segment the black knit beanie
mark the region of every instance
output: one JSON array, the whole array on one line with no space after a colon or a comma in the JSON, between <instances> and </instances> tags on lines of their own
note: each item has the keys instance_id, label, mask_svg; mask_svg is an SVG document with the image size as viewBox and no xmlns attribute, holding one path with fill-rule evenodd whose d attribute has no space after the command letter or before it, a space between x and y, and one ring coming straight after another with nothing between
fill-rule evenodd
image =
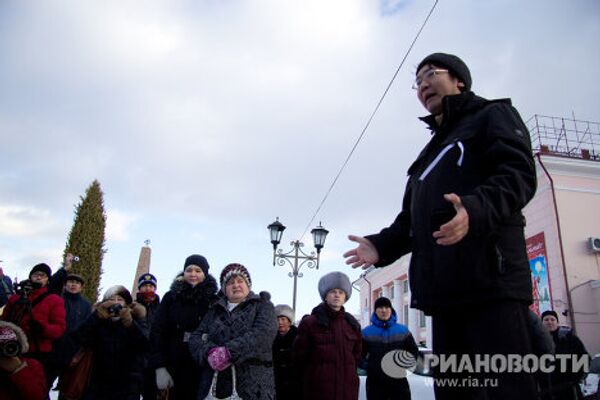
<instances>
[{"instance_id":1,"label":"black knit beanie","mask_svg":"<svg viewBox=\"0 0 600 400\"><path fill-rule=\"evenodd\" d=\"M541 317L542 321L544 317L550 315L554 316L558 322L559 319L558 314L553 310L545 310L541 315Z\"/></svg>"},{"instance_id":2,"label":"black knit beanie","mask_svg":"<svg viewBox=\"0 0 600 400\"><path fill-rule=\"evenodd\" d=\"M36 265L30 270L29 276L30 280L32 275L36 272L42 272L46 274L48 278L50 278L52 274L51 268L46 264L45 263L41 263Z\"/></svg>"},{"instance_id":3,"label":"black knit beanie","mask_svg":"<svg viewBox=\"0 0 600 400\"><path fill-rule=\"evenodd\" d=\"M208 262L204 256L196 254L194 254L186 258L183 269L185 271L186 268L190 265L196 265L200 267L204 273L205 276L209 275L208 274L209 266Z\"/></svg>"},{"instance_id":4,"label":"black knit beanie","mask_svg":"<svg viewBox=\"0 0 600 400\"><path fill-rule=\"evenodd\" d=\"M466 92L471 89L472 81L469 69L465 63L458 57L452 54L440 53L433 53L423 59L419 64L417 68L416 73L426 64L432 64L436 66L446 68L460 81L464 83Z\"/></svg>"},{"instance_id":5,"label":"black knit beanie","mask_svg":"<svg viewBox=\"0 0 600 400\"><path fill-rule=\"evenodd\" d=\"M375 301L374 308L375 309L383 307L388 307L392 309L393 309L391 302L388 298L384 297L380 297Z\"/></svg>"}]
</instances>

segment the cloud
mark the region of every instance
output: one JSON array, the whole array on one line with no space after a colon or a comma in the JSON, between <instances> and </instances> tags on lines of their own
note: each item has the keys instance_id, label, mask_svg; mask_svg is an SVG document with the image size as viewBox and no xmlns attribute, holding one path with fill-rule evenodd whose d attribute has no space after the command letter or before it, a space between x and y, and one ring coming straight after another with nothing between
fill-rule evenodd
<instances>
[{"instance_id":1,"label":"cloud","mask_svg":"<svg viewBox=\"0 0 600 400\"><path fill-rule=\"evenodd\" d=\"M12 206L0 205L0 236L8 237L12 238L17 237L33 237L55 233L59 229L59 225L48 209L39 209L34 207Z\"/></svg>"},{"instance_id":2,"label":"cloud","mask_svg":"<svg viewBox=\"0 0 600 400\"><path fill-rule=\"evenodd\" d=\"M111 208L106 211L107 218L106 219L106 241L127 241L130 237L130 231L132 227L139 218L139 215L122 211L114 208Z\"/></svg>"}]
</instances>

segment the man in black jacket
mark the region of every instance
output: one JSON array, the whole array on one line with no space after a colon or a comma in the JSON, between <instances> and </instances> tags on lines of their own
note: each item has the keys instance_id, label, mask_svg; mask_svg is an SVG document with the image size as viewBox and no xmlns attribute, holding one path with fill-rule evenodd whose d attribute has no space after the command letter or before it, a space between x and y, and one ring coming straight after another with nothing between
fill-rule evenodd
<instances>
[{"instance_id":1,"label":"man in black jacket","mask_svg":"<svg viewBox=\"0 0 600 400\"><path fill-rule=\"evenodd\" d=\"M544 393L543 400L576 400L583 399L583 394L579 384L585 376L585 371L582 369L575 369L574 360L569 358L564 364L556 362L554 366L554 370L543 380L541 385ZM555 355L567 355L581 359L589 355L584 345L581 341L569 327L559 325L559 321L558 314L553 310L546 310L541 315L544 326L550 334L555 345Z\"/></svg>"},{"instance_id":2,"label":"man in black jacket","mask_svg":"<svg viewBox=\"0 0 600 400\"><path fill-rule=\"evenodd\" d=\"M433 317L433 353L442 356L527 354L531 352L531 342L527 320L532 288L524 237L524 219L521 210L534 195L536 186L536 174L528 132L518 113L507 99L490 101L477 96L470 90L472 81L469 69L461 59L451 54L435 53L425 58L418 66L414 86L419 100L431 114L422 119L433 133L431 139L408 170L409 178L404 196L402 210L391 225L377 234L365 237L349 236L359 246L344 255L353 267L385 266L412 251L409 278L412 293L410 305ZM535 396L534 380L525 373L467 374L463 371L438 371L438 377L478 378L473 381L451 386L446 382L437 380L435 390L437 399L529 399ZM483 377L493 379L486 384Z\"/></svg>"},{"instance_id":3,"label":"man in black jacket","mask_svg":"<svg viewBox=\"0 0 600 400\"><path fill-rule=\"evenodd\" d=\"M160 296L156 293L157 285L157 279L153 274L145 273L138 278L138 291L136 295L136 301L146 309L146 322L149 330L151 330L153 318L160 304ZM152 399L156 399L157 395L155 369L146 365L144 369L144 386L142 396L143 400Z\"/></svg>"}]
</instances>

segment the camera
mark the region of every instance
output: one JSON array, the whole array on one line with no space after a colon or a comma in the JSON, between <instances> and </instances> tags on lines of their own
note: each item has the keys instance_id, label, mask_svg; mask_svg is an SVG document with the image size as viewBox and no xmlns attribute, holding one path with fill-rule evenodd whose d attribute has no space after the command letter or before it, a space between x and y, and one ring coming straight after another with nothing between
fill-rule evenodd
<instances>
[{"instance_id":1,"label":"camera","mask_svg":"<svg viewBox=\"0 0 600 400\"><path fill-rule=\"evenodd\" d=\"M13 340L9 339L10 340L0 340L0 357L4 357L6 358L18 356L21 352L21 345L17 340Z\"/></svg>"},{"instance_id":2,"label":"camera","mask_svg":"<svg viewBox=\"0 0 600 400\"><path fill-rule=\"evenodd\" d=\"M121 311L123 308L124 307L120 304L116 303L107 308L107 310L111 315L118 316Z\"/></svg>"},{"instance_id":3,"label":"camera","mask_svg":"<svg viewBox=\"0 0 600 400\"><path fill-rule=\"evenodd\" d=\"M80 257L76 256L73 256L72 262L75 263L79 262L80 261Z\"/></svg>"},{"instance_id":4,"label":"camera","mask_svg":"<svg viewBox=\"0 0 600 400\"><path fill-rule=\"evenodd\" d=\"M34 289L34 285L32 281L28 279L22 281L15 284L15 292L23 297L28 297L29 293Z\"/></svg>"}]
</instances>

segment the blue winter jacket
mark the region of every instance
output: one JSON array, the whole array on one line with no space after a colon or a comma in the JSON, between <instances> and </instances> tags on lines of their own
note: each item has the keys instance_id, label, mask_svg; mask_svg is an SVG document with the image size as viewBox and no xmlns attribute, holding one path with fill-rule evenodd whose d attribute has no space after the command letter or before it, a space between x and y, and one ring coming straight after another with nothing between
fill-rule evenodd
<instances>
[{"instance_id":1,"label":"blue winter jacket","mask_svg":"<svg viewBox=\"0 0 600 400\"><path fill-rule=\"evenodd\" d=\"M370 378L376 378L386 376L381 368L381 360L387 353L393 350L405 350L412 354L416 359L418 355L418 348L412 335L406 326L401 324L397 323L397 316L394 310L391 317L388 321L383 321L379 320L374 311L371 317L371 324L362 330L363 343L362 350L363 348L361 367L367 370L367 376Z\"/></svg>"}]
</instances>

